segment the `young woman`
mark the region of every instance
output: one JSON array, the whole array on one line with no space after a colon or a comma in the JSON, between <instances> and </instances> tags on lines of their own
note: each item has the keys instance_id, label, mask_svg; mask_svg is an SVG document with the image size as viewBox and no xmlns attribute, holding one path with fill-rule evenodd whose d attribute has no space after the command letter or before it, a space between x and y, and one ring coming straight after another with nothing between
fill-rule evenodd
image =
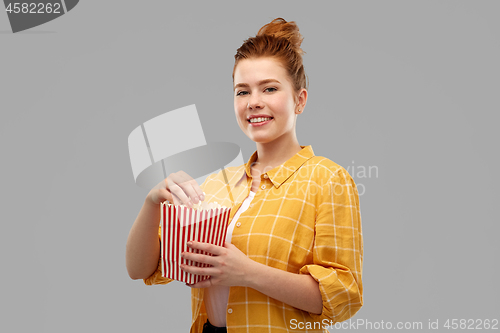
<instances>
[{"instance_id":1,"label":"young woman","mask_svg":"<svg viewBox=\"0 0 500 333\"><path fill-rule=\"evenodd\" d=\"M189 273L211 277L191 286L193 319L191 332L230 332L326 331L326 326L351 318L363 305L361 277L362 273L363 247L358 193L355 183L345 169L328 159L314 154L311 146L301 146L297 140L295 127L298 114L304 112L308 96L306 78L302 63L301 36L296 24L279 18L261 28L256 37L248 38L236 52L233 75L235 115L240 128L252 140L256 142L256 151L244 166L228 168L222 173L212 175L200 186L182 171L171 175L151 190L131 230L127 244L127 268L132 279L143 278L146 284L164 284L172 281L162 277L159 262L160 245L158 237L159 204L167 199L170 203L191 205L201 200L218 202L232 208L225 247L203 243L189 242L188 247L209 252L212 256L190 253L182 254L186 259L211 265L205 268L183 265L182 269Z\"/></svg>"}]
</instances>

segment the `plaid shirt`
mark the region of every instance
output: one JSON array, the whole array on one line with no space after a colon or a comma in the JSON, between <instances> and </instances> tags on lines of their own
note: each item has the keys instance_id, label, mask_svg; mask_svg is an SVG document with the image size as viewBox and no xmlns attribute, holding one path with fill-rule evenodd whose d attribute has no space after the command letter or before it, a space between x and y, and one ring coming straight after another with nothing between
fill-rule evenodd
<instances>
[{"instance_id":1,"label":"plaid shirt","mask_svg":"<svg viewBox=\"0 0 500 333\"><path fill-rule=\"evenodd\" d=\"M250 258L260 263L297 274L309 274L318 282L323 302L322 315L305 312L269 297L251 288L243 287L231 287L226 315L228 332L293 332L297 331L326 332L325 327L331 324L349 319L360 309L363 303L362 292L362 277L363 245L358 192L354 181L345 169L325 157L315 156L311 146L303 147L303 149L283 164L271 170L264 169L259 189L249 208L239 218L233 232L232 243ZM202 186L208 202L216 201L224 206L232 207L230 221L250 191L252 181L251 166L257 159L256 151L245 165L225 169L225 175L221 172L209 176ZM192 288L192 309L193 319L191 332L201 332L207 317L203 300L204 290ZM172 280L161 277L161 265L157 271L144 281L147 285L168 283Z\"/></svg>"}]
</instances>

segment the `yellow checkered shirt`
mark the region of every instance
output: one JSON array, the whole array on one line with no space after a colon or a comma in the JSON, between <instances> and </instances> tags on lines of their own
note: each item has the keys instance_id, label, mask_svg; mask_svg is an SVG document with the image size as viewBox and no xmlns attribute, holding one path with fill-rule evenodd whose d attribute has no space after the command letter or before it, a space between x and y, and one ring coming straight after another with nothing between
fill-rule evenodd
<instances>
[{"instance_id":1,"label":"yellow checkered shirt","mask_svg":"<svg viewBox=\"0 0 500 333\"><path fill-rule=\"evenodd\" d=\"M232 236L232 243L253 260L263 264L297 274L309 274L318 282L323 302L322 315L317 315L301 310L269 297L251 288L231 286L226 315L228 332L295 332L299 331L316 332L329 332L324 328L330 324L350 319L363 305L362 283L363 244L358 191L354 181L344 168L324 157L315 156L311 146L301 146L302 150L283 164L271 170L264 170L259 189L249 208L240 216ZM250 168L257 158L256 151L245 165L225 169L226 176L221 172L209 176L201 187L206 194L206 202L216 201L224 206L232 207L230 221L250 192L252 180ZM203 300L204 290L192 288L192 320L191 332L201 332L207 317ZM154 274L143 281L148 285L169 283L171 280L161 276L160 264Z\"/></svg>"}]
</instances>

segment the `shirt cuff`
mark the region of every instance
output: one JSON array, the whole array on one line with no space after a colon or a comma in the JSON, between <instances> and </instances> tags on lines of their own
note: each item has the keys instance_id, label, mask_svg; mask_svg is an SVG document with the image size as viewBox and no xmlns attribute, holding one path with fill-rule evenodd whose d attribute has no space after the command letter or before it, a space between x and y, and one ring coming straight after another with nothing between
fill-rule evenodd
<instances>
[{"instance_id":1,"label":"shirt cuff","mask_svg":"<svg viewBox=\"0 0 500 333\"><path fill-rule=\"evenodd\" d=\"M323 304L323 309L321 314L308 313L316 321L322 321L325 319L334 323L344 321L354 316L358 312L362 305L362 299L357 284L350 271L344 271L312 264L304 266L300 269L299 274L308 274L318 282Z\"/></svg>"},{"instance_id":2,"label":"shirt cuff","mask_svg":"<svg viewBox=\"0 0 500 333\"><path fill-rule=\"evenodd\" d=\"M162 276L161 262L160 258L156 271L149 277L143 280L146 285L150 285L165 284L169 283L173 281L173 279L166 278Z\"/></svg>"}]
</instances>

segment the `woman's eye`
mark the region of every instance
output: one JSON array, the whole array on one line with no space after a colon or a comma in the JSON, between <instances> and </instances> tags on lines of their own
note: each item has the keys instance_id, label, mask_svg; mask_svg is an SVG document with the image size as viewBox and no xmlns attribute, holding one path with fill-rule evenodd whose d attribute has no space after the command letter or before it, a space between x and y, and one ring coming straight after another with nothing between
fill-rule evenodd
<instances>
[{"instance_id":1,"label":"woman's eye","mask_svg":"<svg viewBox=\"0 0 500 333\"><path fill-rule=\"evenodd\" d=\"M273 87L268 87L270 88L266 88L265 91L269 92L273 92L277 90L277 89Z\"/></svg>"},{"instance_id":2,"label":"woman's eye","mask_svg":"<svg viewBox=\"0 0 500 333\"><path fill-rule=\"evenodd\" d=\"M239 93L238 91L236 95L238 96L243 95L244 95L248 93L247 91L239 91Z\"/></svg>"}]
</instances>

